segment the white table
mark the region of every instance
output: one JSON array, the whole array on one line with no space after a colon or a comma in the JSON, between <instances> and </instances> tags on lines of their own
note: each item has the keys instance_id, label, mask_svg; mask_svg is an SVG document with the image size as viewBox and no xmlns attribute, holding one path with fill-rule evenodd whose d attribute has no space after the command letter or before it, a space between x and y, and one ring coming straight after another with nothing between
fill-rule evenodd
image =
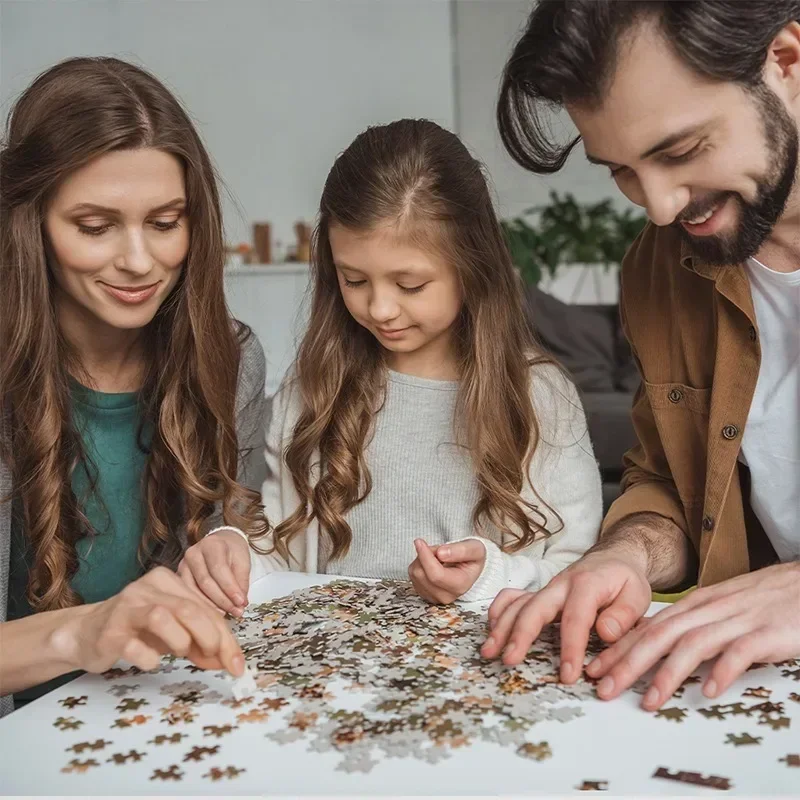
<instances>
[{"instance_id":1,"label":"white table","mask_svg":"<svg viewBox=\"0 0 800 800\"><path fill-rule=\"evenodd\" d=\"M548 793L571 794L583 780L606 780L610 794L690 794L725 795L719 790L652 778L656 766L732 778L732 792L748 794L800 794L800 770L777 760L791 753L800 753L800 704L789 699L790 693L800 693L800 684L773 667L749 672L718 704L741 701L744 688L762 686L772 691L771 701L783 701L788 715L795 715L791 728L775 731L749 718L707 719L696 711L713 703L700 694L699 685L690 685L681 700L668 703L690 711L683 723L657 718L639 709L640 696L630 692L610 703L591 700L583 704L584 716L563 723L555 720L538 723L531 729L532 741L549 741L554 757L541 762L518 757L513 750L482 742L454 751L452 758L434 765L407 758L384 759L368 774L336 772L336 754L308 752L306 741L280 745L263 737L272 725L243 725L221 740L203 738L202 726L230 721L233 711L219 702L200 706L198 719L189 725L172 727L159 722L158 708L169 701L158 691L166 684L199 678L226 698L231 698L230 681L218 673L189 674L180 660L169 674L144 674L120 680L119 685L140 685L129 697L146 698L150 703L132 714L152 715L150 724L122 729L113 728L121 699L108 692L113 683L101 676L85 675L0 721L0 785L4 794L304 794L371 795L446 794L483 795ZM262 602L301 587L323 583L332 577L284 573L264 577L251 588L251 602ZM200 763L181 761L192 745L221 745L218 753ZM245 770L234 779L214 782L205 776L213 766L223 768L229 764ZM737 747L725 743L727 733L761 735L760 745ZM175 763L183 774L181 781L150 780L155 769L167 769ZM67 774L61 771L72 759L85 760L95 758L99 767ZM100 739L112 742L97 752L69 753L66 748ZM189 735L178 744L149 745L155 734L173 734L179 730ZM141 762L107 763L109 756L133 750L147 754ZM85 724L78 730L59 730L52 724L57 717L80 719ZM69 709L59 703L63 698L87 696L86 704Z\"/></svg>"}]
</instances>

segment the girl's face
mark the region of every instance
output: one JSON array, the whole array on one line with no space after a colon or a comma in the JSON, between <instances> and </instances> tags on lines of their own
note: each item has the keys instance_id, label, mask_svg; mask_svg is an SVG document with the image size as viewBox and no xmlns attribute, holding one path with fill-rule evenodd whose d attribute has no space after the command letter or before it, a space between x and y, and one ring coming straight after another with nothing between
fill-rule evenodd
<instances>
[{"instance_id":1,"label":"girl's face","mask_svg":"<svg viewBox=\"0 0 800 800\"><path fill-rule=\"evenodd\" d=\"M387 352L390 368L423 377L454 377L455 361L452 333L463 304L462 292L455 268L438 255L400 242L389 226L366 232L356 232L335 224L330 227L329 238L342 296L349 312L358 323L371 332Z\"/></svg>"},{"instance_id":2,"label":"girl's face","mask_svg":"<svg viewBox=\"0 0 800 800\"><path fill-rule=\"evenodd\" d=\"M174 156L155 149L111 151L72 173L61 183L46 212L45 226L50 252L50 262L57 289L56 300L61 324L76 329L98 333L141 329L150 322L178 280L189 247L189 231L185 215L186 197L182 165Z\"/></svg>"}]
</instances>

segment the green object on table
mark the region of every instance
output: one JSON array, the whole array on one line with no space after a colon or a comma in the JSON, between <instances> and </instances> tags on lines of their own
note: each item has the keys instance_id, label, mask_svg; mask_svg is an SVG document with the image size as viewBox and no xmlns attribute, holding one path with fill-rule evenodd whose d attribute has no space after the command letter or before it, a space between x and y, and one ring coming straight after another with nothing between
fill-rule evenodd
<instances>
[{"instance_id":1,"label":"green object on table","mask_svg":"<svg viewBox=\"0 0 800 800\"><path fill-rule=\"evenodd\" d=\"M686 596L697 588L696 586L691 586L685 590L675 593L664 593L652 592L652 602L673 603L681 599Z\"/></svg>"}]
</instances>

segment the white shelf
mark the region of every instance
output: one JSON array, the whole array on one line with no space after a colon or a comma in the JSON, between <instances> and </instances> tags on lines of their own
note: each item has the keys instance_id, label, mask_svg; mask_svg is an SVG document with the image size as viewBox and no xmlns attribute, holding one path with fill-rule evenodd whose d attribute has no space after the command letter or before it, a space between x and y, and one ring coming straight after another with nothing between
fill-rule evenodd
<instances>
[{"instance_id":1,"label":"white shelf","mask_svg":"<svg viewBox=\"0 0 800 800\"><path fill-rule=\"evenodd\" d=\"M265 264L241 264L229 263L224 270L226 274L267 276L280 275L305 275L309 270L309 264L300 262L286 262L288 263Z\"/></svg>"}]
</instances>

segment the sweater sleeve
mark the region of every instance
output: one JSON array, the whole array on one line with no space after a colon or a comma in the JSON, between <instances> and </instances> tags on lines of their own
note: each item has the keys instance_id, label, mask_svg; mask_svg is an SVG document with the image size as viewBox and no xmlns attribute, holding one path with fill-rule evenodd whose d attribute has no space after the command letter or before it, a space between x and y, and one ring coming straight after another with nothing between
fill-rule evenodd
<instances>
[{"instance_id":1,"label":"sweater sleeve","mask_svg":"<svg viewBox=\"0 0 800 800\"><path fill-rule=\"evenodd\" d=\"M547 520L546 527L550 535L515 553L505 553L494 542L482 537L474 537L485 544L486 560L481 574L473 586L458 599L465 602L493 599L504 587L539 591L559 572L577 560L597 541L602 517L602 497L600 473L593 453L584 411L575 386L556 365L533 367L532 393L539 430L539 437L529 469L529 482L524 491L524 498L538 507Z\"/></svg>"},{"instance_id":2,"label":"sweater sleeve","mask_svg":"<svg viewBox=\"0 0 800 800\"><path fill-rule=\"evenodd\" d=\"M283 454L294 421L290 419L291 403L291 384L287 382L270 400L271 407L266 428L264 455L266 462L266 476L262 489L262 499L265 514L271 529L269 533L254 542L260 550L270 550L273 542L272 530L296 510L291 504L291 498L287 497L287 482L292 483L285 473ZM302 569L302 565L290 565L276 550L267 554L256 552L251 546L251 583L261 577L272 572Z\"/></svg>"}]
</instances>

